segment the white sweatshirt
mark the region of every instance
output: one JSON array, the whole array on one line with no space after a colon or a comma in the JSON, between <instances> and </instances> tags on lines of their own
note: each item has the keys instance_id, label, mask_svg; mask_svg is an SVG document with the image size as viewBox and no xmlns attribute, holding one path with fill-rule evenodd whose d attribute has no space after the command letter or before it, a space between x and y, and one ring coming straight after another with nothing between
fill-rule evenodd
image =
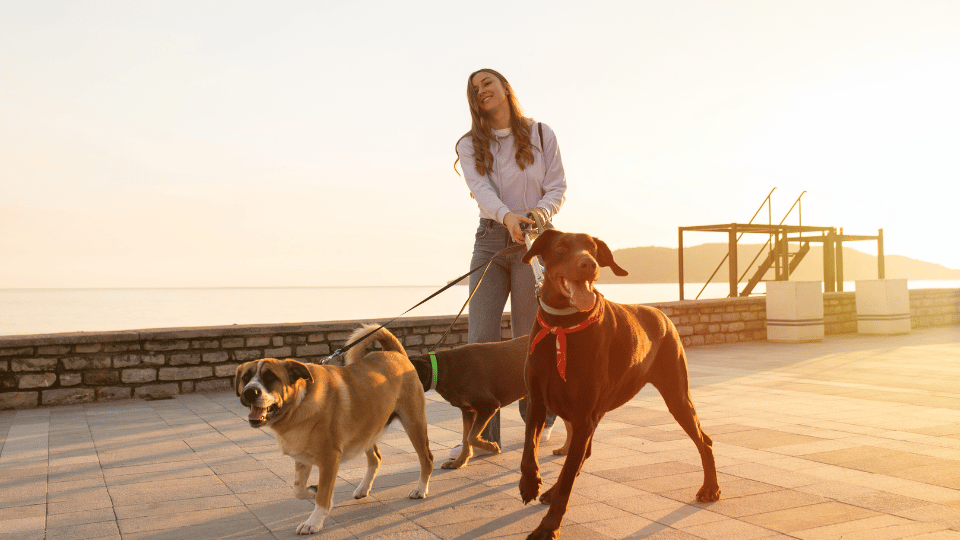
<instances>
[{"instance_id":1,"label":"white sweatshirt","mask_svg":"<svg viewBox=\"0 0 960 540\"><path fill-rule=\"evenodd\" d=\"M476 170L472 136L464 137L457 146L461 167L468 187L478 203L481 217L493 219L501 223L508 212L519 212L537 207L543 210L546 218L550 220L559 210L565 200L566 180L555 134L549 126L542 124L544 152L540 152L541 145L538 126L535 122L531 127L531 139L534 161L522 171L516 163L513 132L501 131L506 136L497 136L499 146L495 140L490 148L494 158L492 170L487 176L479 176ZM496 185L496 189L491 185L491 181Z\"/></svg>"}]
</instances>

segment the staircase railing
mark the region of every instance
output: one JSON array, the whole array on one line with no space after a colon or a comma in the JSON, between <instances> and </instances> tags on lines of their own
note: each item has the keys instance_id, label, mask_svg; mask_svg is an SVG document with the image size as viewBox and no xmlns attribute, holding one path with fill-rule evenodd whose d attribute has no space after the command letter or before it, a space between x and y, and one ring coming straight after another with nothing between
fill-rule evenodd
<instances>
[{"instance_id":1,"label":"staircase railing","mask_svg":"<svg viewBox=\"0 0 960 540\"><path fill-rule=\"evenodd\" d=\"M771 246L774 235L770 234L766 243L760 249L738 279L738 284L743 281L747 274L765 250L769 248L768 253L768 259L761 265L757 269L754 276L747 284L740 296L748 296L762 279L772 264L774 259L774 251ZM798 225L802 227L802 205L801 200L806 191L803 191L796 200L778 224L781 225L789 218L794 208L798 208ZM797 264L791 264L787 272L788 277L795 268ZM808 245L806 250L802 250L797 254L805 254L809 249ZM798 234L802 237L802 231ZM785 249L789 249L788 244Z\"/></svg>"},{"instance_id":2,"label":"staircase railing","mask_svg":"<svg viewBox=\"0 0 960 540\"><path fill-rule=\"evenodd\" d=\"M762 277L773 263L773 249L771 245L775 235L771 233L765 243L746 267L745 271L738 278L737 285L743 281L749 271L753 268L760 256L767 250L770 263L765 262L757 269L757 273L740 296L748 296L758 282L762 280ZM768 211L768 225L772 225L772 194L778 188L774 187L768 194L748 223L751 225L766 205ZM804 190L794 202L777 225L782 225L791 215L794 209L798 209L798 224L802 227L802 198L806 191ZM729 258L729 252L722 259L698 293L696 299L700 297L710 283ZM740 232L736 239L738 243L744 233ZM787 271L788 275L793 270L794 264Z\"/></svg>"},{"instance_id":3,"label":"staircase railing","mask_svg":"<svg viewBox=\"0 0 960 540\"><path fill-rule=\"evenodd\" d=\"M772 194L778 187L774 187L768 194L748 223L748 224L752 224L761 211L765 205L768 209L768 224L772 223L772 213L771 198ZM727 260L730 254L726 254L716 268L704 284L703 288L698 293L695 299L698 299L723 265ZM740 233L737 239L738 242L744 233Z\"/></svg>"}]
</instances>

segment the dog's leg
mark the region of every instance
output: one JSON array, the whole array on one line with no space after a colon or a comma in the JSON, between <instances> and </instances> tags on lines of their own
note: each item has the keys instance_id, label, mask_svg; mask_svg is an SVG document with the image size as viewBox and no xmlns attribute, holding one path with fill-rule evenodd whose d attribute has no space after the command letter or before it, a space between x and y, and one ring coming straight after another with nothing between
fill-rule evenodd
<instances>
[{"instance_id":1,"label":"dog's leg","mask_svg":"<svg viewBox=\"0 0 960 540\"><path fill-rule=\"evenodd\" d=\"M567 455L569 451L571 438L572 428L572 424L566 420L563 420L565 428L565 441L561 447L553 450L553 455Z\"/></svg>"},{"instance_id":2,"label":"dog's leg","mask_svg":"<svg viewBox=\"0 0 960 540\"><path fill-rule=\"evenodd\" d=\"M477 415L476 410L467 408L462 409L463 432L461 450L459 456L442 464L441 467L445 469L456 469L464 467L472 456L472 445L470 444L472 431Z\"/></svg>"},{"instance_id":3,"label":"dog's leg","mask_svg":"<svg viewBox=\"0 0 960 540\"><path fill-rule=\"evenodd\" d=\"M316 464L319 469L319 480L315 500L315 507L309 518L297 527L297 534L304 535L318 533L322 528L324 520L331 510L334 486L338 471L342 453L339 449L325 448L318 452L319 457Z\"/></svg>"},{"instance_id":4,"label":"dog's leg","mask_svg":"<svg viewBox=\"0 0 960 540\"><path fill-rule=\"evenodd\" d=\"M587 456L588 449L592 443L592 438L599 420L578 420L573 426L572 434L567 434L571 441L570 452L564 462L556 484L541 498L541 502L549 504L550 508L538 527L528 536L528 540L552 540L558 538L560 526L568 505L573 485Z\"/></svg>"},{"instance_id":5,"label":"dog's leg","mask_svg":"<svg viewBox=\"0 0 960 540\"><path fill-rule=\"evenodd\" d=\"M559 483L559 474L558 477L558 481L550 488L540 496L539 500L542 504L549 505L550 503L553 492ZM565 444L568 448L572 440L573 424L565 421L566 424L570 426L567 433L567 437ZM584 458L584 462L592 455L592 435L588 443ZM577 473L578 477L580 472L578 469ZM562 468L561 473L562 475Z\"/></svg>"},{"instance_id":6,"label":"dog's leg","mask_svg":"<svg viewBox=\"0 0 960 540\"><path fill-rule=\"evenodd\" d=\"M661 391L668 409L696 446L700 455L704 474L704 482L696 496L696 500L700 502L713 502L719 500L721 491L718 482L714 455L712 449L712 439L704 433L701 427L693 404L687 391L684 396L678 396L674 393Z\"/></svg>"},{"instance_id":7,"label":"dog's leg","mask_svg":"<svg viewBox=\"0 0 960 540\"><path fill-rule=\"evenodd\" d=\"M502 453L499 446L496 442L487 441L481 438L480 435L499 409L499 404L495 402L483 402L476 405L476 418L471 429L469 437L470 444L475 447L483 449L494 454Z\"/></svg>"},{"instance_id":8,"label":"dog's leg","mask_svg":"<svg viewBox=\"0 0 960 540\"><path fill-rule=\"evenodd\" d=\"M719 500L721 491L718 482L714 455L712 448L712 439L704 433L700 425L695 408L690 395L685 354L678 343L679 359L671 359L679 368L675 370L667 370L651 382L659 391L673 417L696 445L701 458L705 481L695 497L698 502L713 502Z\"/></svg>"},{"instance_id":9,"label":"dog's leg","mask_svg":"<svg viewBox=\"0 0 960 540\"><path fill-rule=\"evenodd\" d=\"M418 399L411 399L409 407L400 412L399 419L419 458L421 470L417 485L409 492L408 497L415 499L427 498L429 490L429 480L432 473L434 458L429 446L429 440L427 428L425 421L425 402L421 391Z\"/></svg>"},{"instance_id":10,"label":"dog's leg","mask_svg":"<svg viewBox=\"0 0 960 540\"><path fill-rule=\"evenodd\" d=\"M382 457L375 443L366 451L367 463L367 469L364 477L353 494L354 499L365 498L369 493L382 461Z\"/></svg>"},{"instance_id":11,"label":"dog's leg","mask_svg":"<svg viewBox=\"0 0 960 540\"><path fill-rule=\"evenodd\" d=\"M298 461L294 461L295 468L294 487L294 494L297 499L309 499L316 497L316 486L308 486L309 479L309 475L312 469L312 464Z\"/></svg>"},{"instance_id":12,"label":"dog's leg","mask_svg":"<svg viewBox=\"0 0 960 540\"><path fill-rule=\"evenodd\" d=\"M537 455L540 438L545 425L546 415L546 407L539 389L528 382L528 387L534 389L530 394L526 417L526 424L524 444L521 460L521 477L519 483L521 498L525 505L538 496L542 480L539 474L538 454Z\"/></svg>"}]
</instances>

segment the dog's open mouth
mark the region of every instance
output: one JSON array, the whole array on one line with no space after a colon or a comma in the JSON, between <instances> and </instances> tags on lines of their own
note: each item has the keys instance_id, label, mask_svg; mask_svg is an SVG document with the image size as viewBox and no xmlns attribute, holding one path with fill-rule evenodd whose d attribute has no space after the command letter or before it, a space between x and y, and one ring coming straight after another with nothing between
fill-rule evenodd
<instances>
[{"instance_id":1,"label":"dog's open mouth","mask_svg":"<svg viewBox=\"0 0 960 540\"><path fill-rule=\"evenodd\" d=\"M571 305L579 311L588 311L593 308L596 300L596 296L593 290L593 282L586 280L578 281L574 281L564 278L560 278L560 288L562 292L569 300Z\"/></svg>"},{"instance_id":2,"label":"dog's open mouth","mask_svg":"<svg viewBox=\"0 0 960 540\"><path fill-rule=\"evenodd\" d=\"M250 408L248 419L251 424L261 424L267 421L269 415L271 415L276 412L280 407L276 404L271 404L268 408L264 408L253 405Z\"/></svg>"}]
</instances>

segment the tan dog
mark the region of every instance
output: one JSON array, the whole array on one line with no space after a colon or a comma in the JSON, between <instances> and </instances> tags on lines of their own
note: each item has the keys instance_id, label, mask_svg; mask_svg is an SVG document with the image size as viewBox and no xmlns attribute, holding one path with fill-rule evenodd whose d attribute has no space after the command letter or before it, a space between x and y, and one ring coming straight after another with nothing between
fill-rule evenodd
<instances>
[{"instance_id":1,"label":"tan dog","mask_svg":"<svg viewBox=\"0 0 960 540\"><path fill-rule=\"evenodd\" d=\"M301 499L315 498L315 508L307 520L297 527L297 534L312 534L320 531L331 508L335 481L341 461L365 452L367 459L366 475L352 495L357 498L368 496L381 462L381 456L376 444L378 436L393 419L399 419L419 456L421 470L418 484L409 494L409 498L425 498L434 461L428 441L424 393L416 372L399 341L387 330L381 329L345 353L345 367L308 365L292 360L266 359L244 363L236 369L235 388L242 404L251 408L248 419L251 427L268 427L276 433L281 452L292 457L295 462L294 495ZM306 487L313 465L319 468L319 485ZM363 356L366 346L377 339L383 350ZM347 341L352 342L375 327L358 329Z\"/></svg>"}]
</instances>

